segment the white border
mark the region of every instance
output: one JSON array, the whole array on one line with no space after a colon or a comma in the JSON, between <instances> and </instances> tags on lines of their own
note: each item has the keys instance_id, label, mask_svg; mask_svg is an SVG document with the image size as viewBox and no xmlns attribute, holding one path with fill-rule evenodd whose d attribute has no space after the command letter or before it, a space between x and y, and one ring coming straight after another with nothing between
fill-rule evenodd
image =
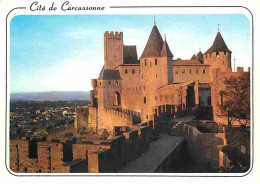
<instances>
[{"instance_id":1,"label":"white border","mask_svg":"<svg viewBox=\"0 0 260 184\"><path fill-rule=\"evenodd\" d=\"M6 164L7 168L11 174L19 176L39 176L43 175L54 176L62 176L66 175L71 176L105 176L103 175L110 176L208 176L244 176L251 172L253 164L253 137L254 119L251 110L251 120L253 120L253 123L251 123L251 142L250 169L245 173L96 173L98 174L92 173L35 173L13 173L9 167L9 150L9 114L10 90L9 86L10 82L10 71L9 73L10 65L10 20L17 15L70 15L103 14L243 14L249 19L250 23L250 37L252 40L252 17L249 11L242 7L183 7L175 7L155 8L134 8L124 9L126 8L118 9L110 9L107 5L104 11L80 11L66 12L59 10L52 12L47 11L41 12L33 12L29 10L29 6L27 6L26 9L17 9L11 12L8 17L7 22L7 86L7 115L6 148ZM87 4L81 4L73 2L71 5L83 6ZM251 92L251 109L253 109L252 98L252 89ZM99 4L92 4L88 6L102 6ZM251 87L253 83L251 74ZM44 3L49 5L50 3Z\"/></svg>"}]
</instances>

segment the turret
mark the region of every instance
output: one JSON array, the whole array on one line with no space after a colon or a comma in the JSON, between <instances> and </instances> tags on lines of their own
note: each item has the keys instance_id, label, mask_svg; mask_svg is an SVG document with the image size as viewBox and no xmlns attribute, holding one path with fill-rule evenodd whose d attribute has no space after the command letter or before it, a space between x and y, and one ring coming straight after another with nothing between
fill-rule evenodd
<instances>
[{"instance_id":1,"label":"turret","mask_svg":"<svg viewBox=\"0 0 260 184\"><path fill-rule=\"evenodd\" d=\"M228 48L220 32L218 31L212 46L205 52L203 56L204 64L210 65L210 72L212 75L213 71L213 70L217 69L217 68L223 71L225 71L231 68L231 53L232 53ZM213 78L212 79L213 81Z\"/></svg>"},{"instance_id":2,"label":"turret","mask_svg":"<svg viewBox=\"0 0 260 184\"><path fill-rule=\"evenodd\" d=\"M153 113L153 110L156 106L155 93L157 88L160 87L161 83L161 63L160 61L162 48L163 46L163 40L159 31L155 23L154 24L154 25L151 32L143 52L140 58L141 77L142 93L142 102L141 111L142 111L141 115L142 115L141 119L143 122L147 120L150 120L150 115L154 114Z\"/></svg>"},{"instance_id":3,"label":"turret","mask_svg":"<svg viewBox=\"0 0 260 184\"><path fill-rule=\"evenodd\" d=\"M105 62L104 68L107 69L113 69L117 66L121 64L123 64L123 34L121 31L120 33L116 32L111 32L109 33L108 31L104 33L104 64Z\"/></svg>"},{"instance_id":4,"label":"turret","mask_svg":"<svg viewBox=\"0 0 260 184\"><path fill-rule=\"evenodd\" d=\"M158 88L172 83L172 59L173 55L171 52L166 39L166 37L164 42L155 22L152 30L140 59L141 74L142 94L142 100L143 98L141 109L142 113L142 121L151 120L153 113L153 109L157 108L157 102L155 97L156 91Z\"/></svg>"},{"instance_id":5,"label":"turret","mask_svg":"<svg viewBox=\"0 0 260 184\"><path fill-rule=\"evenodd\" d=\"M162 86L164 86L170 84L172 84L173 81L172 80L173 73L172 72L173 70L172 65L172 61L173 55L170 49L166 40L166 33L165 36L165 40L164 40L162 49L161 54L161 68L162 80L161 78Z\"/></svg>"}]
</instances>

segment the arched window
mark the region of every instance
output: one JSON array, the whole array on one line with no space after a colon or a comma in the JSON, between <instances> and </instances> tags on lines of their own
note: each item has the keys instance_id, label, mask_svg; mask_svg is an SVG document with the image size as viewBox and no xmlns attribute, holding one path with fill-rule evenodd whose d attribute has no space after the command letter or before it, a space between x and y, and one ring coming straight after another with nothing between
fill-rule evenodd
<instances>
[{"instance_id":1,"label":"arched window","mask_svg":"<svg viewBox=\"0 0 260 184\"><path fill-rule=\"evenodd\" d=\"M116 85L119 85L119 83L120 82L116 81Z\"/></svg>"},{"instance_id":2,"label":"arched window","mask_svg":"<svg viewBox=\"0 0 260 184\"><path fill-rule=\"evenodd\" d=\"M129 73L128 72L127 68L126 70L125 68L125 74Z\"/></svg>"},{"instance_id":3,"label":"arched window","mask_svg":"<svg viewBox=\"0 0 260 184\"><path fill-rule=\"evenodd\" d=\"M146 97L143 98L143 103L146 104Z\"/></svg>"},{"instance_id":4,"label":"arched window","mask_svg":"<svg viewBox=\"0 0 260 184\"><path fill-rule=\"evenodd\" d=\"M226 57L226 52L224 52L224 57Z\"/></svg>"},{"instance_id":5,"label":"arched window","mask_svg":"<svg viewBox=\"0 0 260 184\"><path fill-rule=\"evenodd\" d=\"M135 74L135 69L132 69L132 74Z\"/></svg>"},{"instance_id":6,"label":"arched window","mask_svg":"<svg viewBox=\"0 0 260 184\"><path fill-rule=\"evenodd\" d=\"M157 65L157 59L155 59L155 65Z\"/></svg>"},{"instance_id":7,"label":"arched window","mask_svg":"<svg viewBox=\"0 0 260 184\"><path fill-rule=\"evenodd\" d=\"M216 57L219 57L219 52L216 52Z\"/></svg>"},{"instance_id":8,"label":"arched window","mask_svg":"<svg viewBox=\"0 0 260 184\"><path fill-rule=\"evenodd\" d=\"M206 72L206 70L204 68L203 71L204 75Z\"/></svg>"},{"instance_id":9,"label":"arched window","mask_svg":"<svg viewBox=\"0 0 260 184\"><path fill-rule=\"evenodd\" d=\"M147 60L145 60L145 67L147 64Z\"/></svg>"},{"instance_id":10,"label":"arched window","mask_svg":"<svg viewBox=\"0 0 260 184\"><path fill-rule=\"evenodd\" d=\"M115 92L114 97L114 105L121 105L121 96L119 92Z\"/></svg>"}]
</instances>

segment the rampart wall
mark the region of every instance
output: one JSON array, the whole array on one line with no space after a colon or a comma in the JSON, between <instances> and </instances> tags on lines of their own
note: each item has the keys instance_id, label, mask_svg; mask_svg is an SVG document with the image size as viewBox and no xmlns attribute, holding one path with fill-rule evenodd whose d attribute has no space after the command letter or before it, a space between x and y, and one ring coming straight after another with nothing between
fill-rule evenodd
<instances>
[{"instance_id":1,"label":"rampart wall","mask_svg":"<svg viewBox=\"0 0 260 184\"><path fill-rule=\"evenodd\" d=\"M208 171L217 172L219 167L219 156L218 145L223 145L224 143L223 139L215 135L217 134L211 133L202 133L195 127L184 123L183 127L183 131L187 137L187 141L188 151L190 151L194 161L197 166L201 170Z\"/></svg>"},{"instance_id":2,"label":"rampart wall","mask_svg":"<svg viewBox=\"0 0 260 184\"><path fill-rule=\"evenodd\" d=\"M207 65L173 65L173 82L176 83L182 83L194 80L194 81L199 80L199 83L209 83L209 66Z\"/></svg>"},{"instance_id":3,"label":"rampart wall","mask_svg":"<svg viewBox=\"0 0 260 184\"><path fill-rule=\"evenodd\" d=\"M98 125L100 129L106 129L111 133L113 134L114 130L112 129L116 126L129 126L133 125L133 115L125 112L118 111L115 109L103 108L105 109L100 109L98 112Z\"/></svg>"}]
</instances>

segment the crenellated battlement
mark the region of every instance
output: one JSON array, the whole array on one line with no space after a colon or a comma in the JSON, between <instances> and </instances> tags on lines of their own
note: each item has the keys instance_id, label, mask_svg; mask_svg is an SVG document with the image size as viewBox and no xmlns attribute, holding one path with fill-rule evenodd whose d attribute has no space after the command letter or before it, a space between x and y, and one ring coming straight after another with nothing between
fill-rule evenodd
<instances>
[{"instance_id":1,"label":"crenellated battlement","mask_svg":"<svg viewBox=\"0 0 260 184\"><path fill-rule=\"evenodd\" d=\"M106 31L104 34L104 36L111 37L111 38L114 37L123 37L123 32L117 32L119 31L114 32L112 31L108 32L110 31Z\"/></svg>"},{"instance_id":2,"label":"crenellated battlement","mask_svg":"<svg viewBox=\"0 0 260 184\"><path fill-rule=\"evenodd\" d=\"M89 108L87 107L77 107L75 110L76 114L85 114L89 112Z\"/></svg>"},{"instance_id":3,"label":"crenellated battlement","mask_svg":"<svg viewBox=\"0 0 260 184\"><path fill-rule=\"evenodd\" d=\"M126 112L118 111L114 109L108 108L104 108L105 111L110 113L113 114L113 115L118 117L121 118L128 120L132 120L133 118L133 114L128 113Z\"/></svg>"},{"instance_id":4,"label":"crenellated battlement","mask_svg":"<svg viewBox=\"0 0 260 184\"><path fill-rule=\"evenodd\" d=\"M232 71L232 68L228 68L225 70L224 71L220 69L221 68L216 69L216 75L221 76L237 76L243 74L241 73L245 73L249 72L250 74L251 67L248 67L247 71L244 70L244 67L237 67L235 72Z\"/></svg>"}]
</instances>

